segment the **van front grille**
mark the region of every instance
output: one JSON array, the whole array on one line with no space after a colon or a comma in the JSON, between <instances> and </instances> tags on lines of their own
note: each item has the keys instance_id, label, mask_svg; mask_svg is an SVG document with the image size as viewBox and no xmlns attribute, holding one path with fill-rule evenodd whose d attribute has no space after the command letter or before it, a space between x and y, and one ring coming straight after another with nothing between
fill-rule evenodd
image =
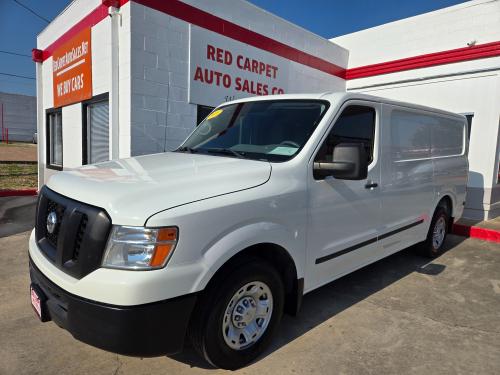
<instances>
[{"instance_id":1,"label":"van front grille","mask_svg":"<svg viewBox=\"0 0 500 375\"><path fill-rule=\"evenodd\" d=\"M88 221L88 217L85 213L81 218L79 226L75 239L75 244L73 254L73 259L74 261L78 261L78 260L80 253L81 244L85 233Z\"/></svg>"},{"instance_id":2,"label":"van front grille","mask_svg":"<svg viewBox=\"0 0 500 375\"><path fill-rule=\"evenodd\" d=\"M60 226L61 226L65 211L65 207L49 199L47 203L47 209L45 215L45 221L47 222L48 215L52 212L55 212L57 216L57 224L52 234L47 231L46 236L47 239L54 248L57 248L57 244L58 240Z\"/></svg>"},{"instance_id":3,"label":"van front grille","mask_svg":"<svg viewBox=\"0 0 500 375\"><path fill-rule=\"evenodd\" d=\"M35 235L38 246L41 252L57 267L68 274L79 279L100 267L103 253L112 224L111 220L104 209L80 202L61 195L44 186L40 191L39 196L35 229ZM48 228L48 218L52 213L56 213L56 225L50 234Z\"/></svg>"}]
</instances>

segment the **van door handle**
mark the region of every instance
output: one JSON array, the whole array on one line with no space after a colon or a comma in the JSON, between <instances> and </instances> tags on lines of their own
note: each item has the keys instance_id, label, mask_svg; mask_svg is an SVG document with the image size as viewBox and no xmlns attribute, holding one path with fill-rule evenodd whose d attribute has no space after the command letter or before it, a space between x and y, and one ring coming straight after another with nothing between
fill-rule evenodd
<instances>
[{"instance_id":1,"label":"van door handle","mask_svg":"<svg viewBox=\"0 0 500 375\"><path fill-rule=\"evenodd\" d=\"M366 189L370 189L378 187L378 183L374 182L370 182L366 184L365 187Z\"/></svg>"}]
</instances>

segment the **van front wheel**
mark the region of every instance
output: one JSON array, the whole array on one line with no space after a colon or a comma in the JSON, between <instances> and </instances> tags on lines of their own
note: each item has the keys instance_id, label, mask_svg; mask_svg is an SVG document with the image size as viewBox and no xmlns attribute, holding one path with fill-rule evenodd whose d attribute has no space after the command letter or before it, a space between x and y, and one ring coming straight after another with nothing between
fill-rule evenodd
<instances>
[{"instance_id":1,"label":"van front wheel","mask_svg":"<svg viewBox=\"0 0 500 375\"><path fill-rule=\"evenodd\" d=\"M199 300L190 326L189 335L194 349L210 363L216 367L233 370L243 367L258 357L270 342L283 313L284 299L283 284L279 275L271 265L260 261L252 261L235 268L227 277L209 286Z\"/></svg>"},{"instance_id":2,"label":"van front wheel","mask_svg":"<svg viewBox=\"0 0 500 375\"><path fill-rule=\"evenodd\" d=\"M428 257L434 258L442 254L443 250L443 246L448 232L450 217L446 208L439 206L436 210L433 216L426 240L419 244L419 249L421 254Z\"/></svg>"}]
</instances>

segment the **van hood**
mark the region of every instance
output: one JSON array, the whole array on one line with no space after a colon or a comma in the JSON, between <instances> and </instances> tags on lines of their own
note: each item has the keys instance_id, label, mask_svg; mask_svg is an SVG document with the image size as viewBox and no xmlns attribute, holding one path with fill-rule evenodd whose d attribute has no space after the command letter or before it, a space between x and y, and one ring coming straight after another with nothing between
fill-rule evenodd
<instances>
[{"instance_id":1,"label":"van hood","mask_svg":"<svg viewBox=\"0 0 500 375\"><path fill-rule=\"evenodd\" d=\"M166 153L135 157L91 165L55 174L46 185L54 191L67 197L105 209L112 218L113 224L132 225L143 225L150 216L160 211L192 202L255 187L264 184L270 179L271 165L267 162L208 155L168 152Z\"/></svg>"}]
</instances>

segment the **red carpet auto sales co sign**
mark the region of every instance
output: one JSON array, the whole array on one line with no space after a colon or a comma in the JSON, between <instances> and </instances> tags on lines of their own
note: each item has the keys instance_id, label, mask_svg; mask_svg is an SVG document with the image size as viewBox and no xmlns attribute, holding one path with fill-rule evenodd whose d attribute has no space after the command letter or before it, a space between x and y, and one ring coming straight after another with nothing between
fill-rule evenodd
<instances>
[{"instance_id":1,"label":"red carpet auto sales co sign","mask_svg":"<svg viewBox=\"0 0 500 375\"><path fill-rule=\"evenodd\" d=\"M289 61L278 56L195 26L191 24L190 37L190 77L189 98L191 103L216 106L222 102L257 95L269 95L286 93L289 69L288 70Z\"/></svg>"}]
</instances>

